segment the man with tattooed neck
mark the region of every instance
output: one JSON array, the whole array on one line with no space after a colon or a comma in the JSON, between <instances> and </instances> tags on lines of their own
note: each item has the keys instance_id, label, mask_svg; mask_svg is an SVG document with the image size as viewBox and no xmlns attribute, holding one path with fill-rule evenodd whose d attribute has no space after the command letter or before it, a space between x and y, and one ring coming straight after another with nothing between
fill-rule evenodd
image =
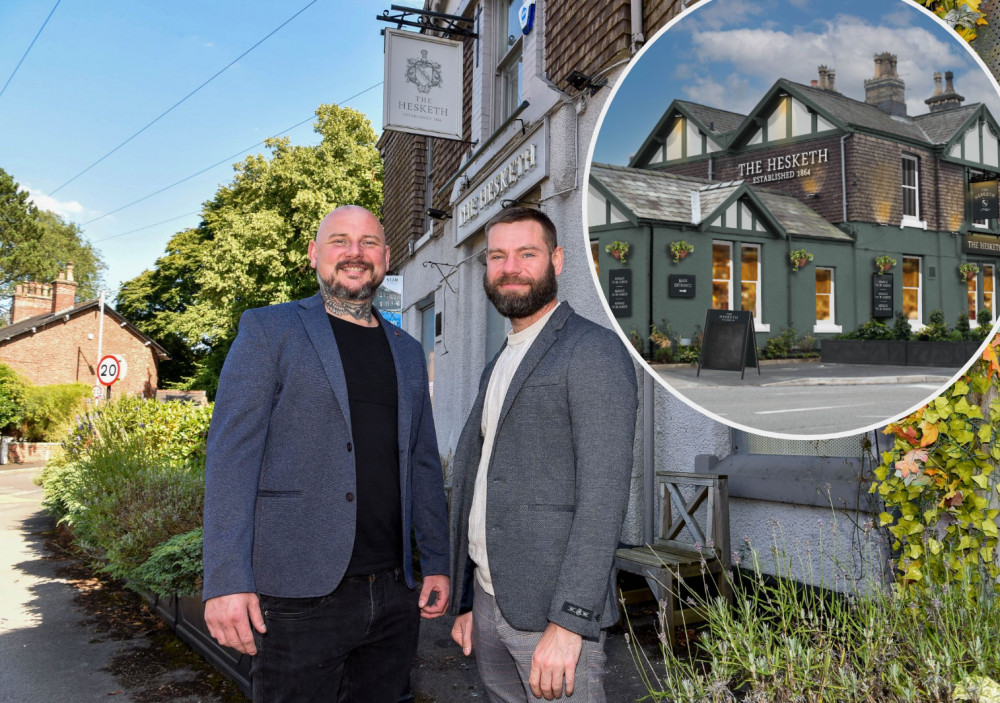
<instances>
[{"instance_id":1,"label":"man with tattooed neck","mask_svg":"<svg viewBox=\"0 0 1000 703\"><path fill-rule=\"evenodd\" d=\"M404 691L416 649L419 618L440 617L449 602L447 522L442 474L431 411L427 373L421 344L375 312L371 303L389 265L389 251L379 219L362 207L347 204L326 215L308 249L309 264L315 269L320 291L309 299L246 311L221 373L208 441L204 533L204 577L205 619L211 633L221 644L253 656L251 673L255 702L354 701L395 703ZM413 577L411 532L415 533L423 582L418 591Z\"/></svg>"}]
</instances>

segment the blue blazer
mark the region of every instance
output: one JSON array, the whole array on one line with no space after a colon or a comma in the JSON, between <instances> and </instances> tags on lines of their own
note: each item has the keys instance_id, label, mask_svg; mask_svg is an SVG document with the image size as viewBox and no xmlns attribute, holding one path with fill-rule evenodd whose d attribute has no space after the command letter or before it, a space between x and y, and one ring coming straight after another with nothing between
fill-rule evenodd
<instances>
[{"instance_id":1,"label":"blue blazer","mask_svg":"<svg viewBox=\"0 0 1000 703\"><path fill-rule=\"evenodd\" d=\"M283 597L312 597L328 594L339 585L351 557L356 529L355 468L347 386L340 355L320 294L304 300L245 311L221 374L208 438L204 524L204 599L240 592L254 592ZM432 415L424 355L420 343L397 327L380 318L392 352L398 384L398 435L404 567L408 584L413 588L411 528L415 530L423 575L448 573L449 542L443 479Z\"/></svg>"}]
</instances>

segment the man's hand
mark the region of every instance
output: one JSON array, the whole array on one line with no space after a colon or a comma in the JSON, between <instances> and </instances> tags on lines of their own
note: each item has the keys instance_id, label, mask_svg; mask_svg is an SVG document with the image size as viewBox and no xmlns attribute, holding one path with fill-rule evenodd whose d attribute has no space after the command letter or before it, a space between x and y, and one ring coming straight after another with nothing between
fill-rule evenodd
<instances>
[{"instance_id":1,"label":"man's hand","mask_svg":"<svg viewBox=\"0 0 1000 703\"><path fill-rule=\"evenodd\" d=\"M205 603L205 620L211 634L220 644L250 655L256 655L256 649L250 624L262 635L266 630L257 595L253 593L238 593L208 599Z\"/></svg>"},{"instance_id":2,"label":"man's hand","mask_svg":"<svg viewBox=\"0 0 1000 703\"><path fill-rule=\"evenodd\" d=\"M472 640L473 614L471 611L458 616L455 621L451 633L453 640L462 647L465 656L469 656L473 648Z\"/></svg>"},{"instance_id":3,"label":"man's hand","mask_svg":"<svg viewBox=\"0 0 1000 703\"><path fill-rule=\"evenodd\" d=\"M422 618L431 619L441 616L446 610L449 602L450 584L449 577L444 575L429 575L424 578L418 603Z\"/></svg>"},{"instance_id":4,"label":"man's hand","mask_svg":"<svg viewBox=\"0 0 1000 703\"><path fill-rule=\"evenodd\" d=\"M565 676L565 694L570 697L574 692L575 670L582 648L582 636L550 622L547 626L534 651L529 677L529 685L534 696L539 698L543 697L547 700L558 699L563 695L563 680Z\"/></svg>"}]
</instances>

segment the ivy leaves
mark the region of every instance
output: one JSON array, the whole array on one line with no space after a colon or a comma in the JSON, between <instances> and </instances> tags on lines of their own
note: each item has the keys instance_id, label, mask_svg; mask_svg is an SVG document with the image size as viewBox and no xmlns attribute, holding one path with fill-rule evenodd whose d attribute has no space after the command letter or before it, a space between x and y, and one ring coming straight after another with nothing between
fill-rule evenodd
<instances>
[{"instance_id":1,"label":"ivy leaves","mask_svg":"<svg viewBox=\"0 0 1000 703\"><path fill-rule=\"evenodd\" d=\"M954 29L964 39L971 42L976 36L976 26L989 24L980 8L982 0L913 0L919 4L926 7Z\"/></svg>"}]
</instances>

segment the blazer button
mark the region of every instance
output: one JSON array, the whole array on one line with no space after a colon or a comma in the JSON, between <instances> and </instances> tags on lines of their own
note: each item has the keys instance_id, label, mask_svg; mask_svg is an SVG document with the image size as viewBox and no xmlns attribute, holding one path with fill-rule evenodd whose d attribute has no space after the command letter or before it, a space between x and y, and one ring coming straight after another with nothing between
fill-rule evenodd
<instances>
[{"instance_id":1,"label":"blazer button","mask_svg":"<svg viewBox=\"0 0 1000 703\"><path fill-rule=\"evenodd\" d=\"M346 446L346 448L349 453L353 451L353 446L352 442L348 442Z\"/></svg>"},{"instance_id":2,"label":"blazer button","mask_svg":"<svg viewBox=\"0 0 1000 703\"><path fill-rule=\"evenodd\" d=\"M349 502L353 502L354 498L354 494L350 492L349 491L346 495L346 500Z\"/></svg>"}]
</instances>

